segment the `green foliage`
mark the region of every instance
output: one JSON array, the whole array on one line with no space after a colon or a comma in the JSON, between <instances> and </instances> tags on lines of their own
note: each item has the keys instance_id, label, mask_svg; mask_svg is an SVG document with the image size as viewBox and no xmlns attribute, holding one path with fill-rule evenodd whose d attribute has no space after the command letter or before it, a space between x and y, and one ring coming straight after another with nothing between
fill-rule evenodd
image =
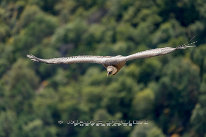
<instances>
[{"instance_id":1,"label":"green foliage","mask_svg":"<svg viewBox=\"0 0 206 137\"><path fill-rule=\"evenodd\" d=\"M200 75L201 79L203 79L203 75L206 73L205 69L206 71L206 59L205 55L206 49L205 45L202 45L202 46L193 52L191 57L194 62L199 66L200 70Z\"/></svg>"},{"instance_id":2,"label":"green foliage","mask_svg":"<svg viewBox=\"0 0 206 137\"><path fill-rule=\"evenodd\" d=\"M140 67L140 70L138 74L138 82L142 82L146 84L150 81L152 81L158 79L158 78L160 74L161 64L158 60L154 59L149 59L147 60L146 60L144 64Z\"/></svg>"},{"instance_id":3,"label":"green foliage","mask_svg":"<svg viewBox=\"0 0 206 137\"><path fill-rule=\"evenodd\" d=\"M4 88L3 95L4 93L4 101L9 104L7 104L7 107L11 109L15 110L20 113L24 108L25 111L29 111L30 109L30 104L31 100L34 96L34 90L38 88L39 79L38 78L35 74L33 70L28 67L28 63L21 59L19 59L6 74L2 77L1 82L1 84L5 85ZM10 102L8 101L12 99L14 101Z\"/></svg>"},{"instance_id":4,"label":"green foliage","mask_svg":"<svg viewBox=\"0 0 206 137\"><path fill-rule=\"evenodd\" d=\"M197 104L194 109L191 117L191 123L193 124L194 128L196 131L197 132L202 136L206 135L205 134L205 129L206 131L205 127L206 123L205 117L206 115L206 111L205 107L204 107L199 104Z\"/></svg>"},{"instance_id":5,"label":"green foliage","mask_svg":"<svg viewBox=\"0 0 206 137\"><path fill-rule=\"evenodd\" d=\"M138 119L149 118L149 117L151 114L153 110L152 110L154 107L154 94L152 90L148 89L144 89L143 91L139 91L135 96L133 102L132 107L134 110L134 117L136 117Z\"/></svg>"},{"instance_id":6,"label":"green foliage","mask_svg":"<svg viewBox=\"0 0 206 137\"><path fill-rule=\"evenodd\" d=\"M7 112L1 112L0 115L0 124L1 122L0 129L0 137L10 136L11 137L15 137L18 132L16 131L18 130L17 127L18 129L16 122L17 121L16 117L15 112L9 111L5 111Z\"/></svg>"},{"instance_id":7,"label":"green foliage","mask_svg":"<svg viewBox=\"0 0 206 137\"><path fill-rule=\"evenodd\" d=\"M0 26L1 26L0 31L0 41L5 41L8 36L9 32L9 28L8 25L1 23Z\"/></svg>"},{"instance_id":8,"label":"green foliage","mask_svg":"<svg viewBox=\"0 0 206 137\"><path fill-rule=\"evenodd\" d=\"M175 20L171 20L165 23L162 23L158 30L155 33L153 37L153 44L155 45L161 43L163 43L169 41L169 39L178 37L179 36L184 34L184 30L183 27L180 26L179 22L178 22Z\"/></svg>"},{"instance_id":9,"label":"green foliage","mask_svg":"<svg viewBox=\"0 0 206 137\"><path fill-rule=\"evenodd\" d=\"M38 136L41 137L48 136L55 137L56 135L55 136L56 132L56 128L55 127L45 128L44 127L44 126L41 120L37 119L36 119L32 121L28 123L28 124L23 127L24 135L26 137L34 137ZM43 129L45 130L42 130Z\"/></svg>"},{"instance_id":10,"label":"green foliage","mask_svg":"<svg viewBox=\"0 0 206 137\"><path fill-rule=\"evenodd\" d=\"M144 125L143 123L143 125L139 125L135 126L135 127L132 132L131 131L130 137L165 137L165 136L162 132L160 128L156 126L153 122L149 122L149 123L148 125Z\"/></svg>"},{"instance_id":11,"label":"green foliage","mask_svg":"<svg viewBox=\"0 0 206 137\"><path fill-rule=\"evenodd\" d=\"M189 61L185 59L184 59L179 58L175 59L169 63L167 65L163 71L163 75L160 80L159 83L159 87L156 92L156 107L159 112L156 112L160 114L158 121L162 121L159 123L161 124L163 129L170 133L185 124L185 120L187 122L191 115L191 112L194 108L195 104L197 100L200 83L199 73L199 69L193 64ZM172 129L166 128L171 126L172 125L174 125L170 128ZM168 116L172 117L172 119L171 120ZM185 115L185 112L187 112L187 115ZM183 107L186 106L188 107Z\"/></svg>"},{"instance_id":12,"label":"green foliage","mask_svg":"<svg viewBox=\"0 0 206 137\"><path fill-rule=\"evenodd\" d=\"M12 137L16 136L27 137L45 136L52 137L82 137L86 135L91 137L116 136L144 137L185 136L195 137L200 136L206 136L206 121L205 117L206 95L206 45L206 30L206 4L204 0L143 0L30 0L0 0L0 137ZM101 65L85 64L51 65L40 63L34 63L26 58L26 54L33 54L42 58L48 58L77 55L102 55L106 56L119 55L126 55L153 48L162 47L174 47L197 40L198 47L174 52L163 57L156 57L152 59L141 59L129 62L115 77L107 77L105 69ZM59 120L152 120L146 125L140 125L133 127L77 127L57 124Z\"/></svg>"},{"instance_id":13,"label":"green foliage","mask_svg":"<svg viewBox=\"0 0 206 137\"><path fill-rule=\"evenodd\" d=\"M12 40L12 45L15 45L14 52L15 53L12 53L17 55L15 56L26 55L27 50L25 49L31 49L34 45L39 44L40 44L42 40L52 34L57 26L57 21L53 16L43 13L38 7L34 6L29 6L25 8L17 24L16 31L20 33L20 34L15 36L13 42Z\"/></svg>"}]
</instances>

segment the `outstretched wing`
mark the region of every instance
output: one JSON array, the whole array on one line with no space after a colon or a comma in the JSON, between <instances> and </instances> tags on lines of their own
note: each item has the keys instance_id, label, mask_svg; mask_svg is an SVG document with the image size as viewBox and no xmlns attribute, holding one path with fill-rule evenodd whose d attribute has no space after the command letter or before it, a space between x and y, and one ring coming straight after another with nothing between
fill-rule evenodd
<instances>
[{"instance_id":1,"label":"outstretched wing","mask_svg":"<svg viewBox=\"0 0 206 137\"><path fill-rule=\"evenodd\" d=\"M126 61L136 59L143 58L147 58L155 56L164 55L172 52L178 49L185 49L191 47L196 47L194 46L189 46L191 45L195 43L195 42L191 43L190 43L186 45L185 44L177 47L175 48L170 47L160 48L153 49L140 52L124 57L126 58Z\"/></svg>"},{"instance_id":2,"label":"outstretched wing","mask_svg":"<svg viewBox=\"0 0 206 137\"><path fill-rule=\"evenodd\" d=\"M32 61L41 62L49 64L65 64L80 63L91 63L104 64L105 60L111 57L109 56L78 56L66 57L58 58L44 59L38 58L32 55L28 55L26 56L32 60Z\"/></svg>"}]
</instances>

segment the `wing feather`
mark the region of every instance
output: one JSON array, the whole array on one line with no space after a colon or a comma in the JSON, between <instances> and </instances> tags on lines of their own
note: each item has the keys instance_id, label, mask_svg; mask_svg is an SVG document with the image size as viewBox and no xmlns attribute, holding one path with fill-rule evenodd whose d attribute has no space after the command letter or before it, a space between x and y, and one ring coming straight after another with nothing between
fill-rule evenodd
<instances>
[{"instance_id":1,"label":"wing feather","mask_svg":"<svg viewBox=\"0 0 206 137\"><path fill-rule=\"evenodd\" d=\"M27 55L27 57L31 59L33 61L39 62L43 62L49 64L66 64L81 63L91 63L104 64L105 60L111 57L109 56L80 56L64 57L58 58L44 59L38 58L33 55Z\"/></svg>"},{"instance_id":2,"label":"wing feather","mask_svg":"<svg viewBox=\"0 0 206 137\"><path fill-rule=\"evenodd\" d=\"M126 61L135 59L144 58L148 58L150 57L163 55L168 54L178 49L185 49L191 47L196 47L194 46L189 46L192 44L194 44L194 41L193 43L189 43L188 45L182 45L175 48L170 47L160 48L152 49L140 52L138 52L136 53L125 57L126 59Z\"/></svg>"},{"instance_id":3,"label":"wing feather","mask_svg":"<svg viewBox=\"0 0 206 137\"><path fill-rule=\"evenodd\" d=\"M158 48L149 50L141 51L143 52L138 52L134 54L130 55L126 57L126 60L130 60L142 58L147 58L151 57L156 56L167 54L174 51L175 49L176 51L176 48L166 47L164 48Z\"/></svg>"}]
</instances>

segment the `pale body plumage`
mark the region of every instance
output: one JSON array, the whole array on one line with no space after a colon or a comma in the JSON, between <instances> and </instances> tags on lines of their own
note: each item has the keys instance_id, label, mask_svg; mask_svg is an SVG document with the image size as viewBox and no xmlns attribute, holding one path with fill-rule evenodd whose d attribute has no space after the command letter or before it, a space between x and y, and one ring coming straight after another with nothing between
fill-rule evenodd
<instances>
[{"instance_id":1,"label":"pale body plumage","mask_svg":"<svg viewBox=\"0 0 206 137\"><path fill-rule=\"evenodd\" d=\"M127 56L123 56L119 55L117 56L82 56L64 57L60 58L42 59L38 58L32 55L27 55L27 57L34 61L47 63L50 64L65 64L82 63L94 63L101 64L105 67L107 68L108 75L114 75L124 66L127 61L135 59L143 58L147 58L155 56L164 55L172 52L178 49L185 49L189 47L195 47L193 46L188 46L195 43L196 42L194 42L189 44L180 46L175 48L170 47L160 48L153 49L140 52Z\"/></svg>"}]
</instances>

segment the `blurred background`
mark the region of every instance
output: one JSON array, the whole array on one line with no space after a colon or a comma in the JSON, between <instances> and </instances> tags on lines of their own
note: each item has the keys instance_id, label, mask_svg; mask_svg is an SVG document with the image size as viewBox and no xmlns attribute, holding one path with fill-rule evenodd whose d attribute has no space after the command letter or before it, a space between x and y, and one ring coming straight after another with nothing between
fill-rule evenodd
<instances>
[{"instance_id":1,"label":"blurred background","mask_svg":"<svg viewBox=\"0 0 206 137\"><path fill-rule=\"evenodd\" d=\"M200 0L57 0L0 0L0 137L82 137L86 136L95 137L189 137L206 137L206 29L206 0ZM168 55L146 59L135 60L130 62L116 75L112 77L107 77L103 66L92 64L52 65L33 62L27 58L25 54L32 54L42 58L47 58L80 55L128 55L139 51L166 46L175 47L191 40L197 42L198 47L177 51ZM76 127L57 123L60 120L149 120L148 125L141 125L129 127Z\"/></svg>"}]
</instances>

